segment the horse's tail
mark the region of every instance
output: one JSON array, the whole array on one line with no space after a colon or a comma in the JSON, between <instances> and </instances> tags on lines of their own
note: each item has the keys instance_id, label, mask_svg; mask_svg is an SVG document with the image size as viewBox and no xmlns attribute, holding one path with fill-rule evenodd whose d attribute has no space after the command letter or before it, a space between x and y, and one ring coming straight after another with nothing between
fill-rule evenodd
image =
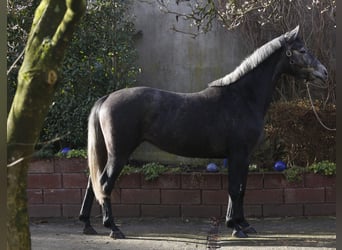
<instances>
[{"instance_id":1,"label":"horse's tail","mask_svg":"<svg viewBox=\"0 0 342 250\"><path fill-rule=\"evenodd\" d=\"M104 203L104 199L106 196L101 186L100 179L101 174L105 166L106 161L104 160L107 156L107 150L106 150L104 138L100 124L99 117L99 111L102 104L106 100L107 96L104 96L97 101L94 105L89 116L88 125L88 163L91 181L93 190L96 198L101 205Z\"/></svg>"}]
</instances>

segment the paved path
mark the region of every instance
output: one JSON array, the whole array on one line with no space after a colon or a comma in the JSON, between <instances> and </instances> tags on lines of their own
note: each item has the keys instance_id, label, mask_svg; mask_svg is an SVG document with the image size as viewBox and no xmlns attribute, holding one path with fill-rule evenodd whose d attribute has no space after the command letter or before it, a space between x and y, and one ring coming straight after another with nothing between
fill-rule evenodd
<instances>
[{"instance_id":1,"label":"paved path","mask_svg":"<svg viewBox=\"0 0 342 250\"><path fill-rule=\"evenodd\" d=\"M101 225L101 219L94 219L93 225L99 234L94 236L82 235L82 225L77 219L32 219L31 226L32 250L50 250L59 249L66 250L71 249L75 250L108 249L127 250L131 249L135 250L168 249L236 249L306 249L336 249L336 218L328 217L314 218L261 219L251 219L250 222L257 229L258 234L252 235L247 239L237 239L231 237L231 230L225 227L223 223L219 223L218 226L214 226L213 222L208 219L193 219L183 220L179 218L160 219L152 218L135 219L129 218L122 218L118 220L118 224L123 232L126 234L127 239L123 240L114 240L108 237L109 231Z\"/></svg>"}]
</instances>

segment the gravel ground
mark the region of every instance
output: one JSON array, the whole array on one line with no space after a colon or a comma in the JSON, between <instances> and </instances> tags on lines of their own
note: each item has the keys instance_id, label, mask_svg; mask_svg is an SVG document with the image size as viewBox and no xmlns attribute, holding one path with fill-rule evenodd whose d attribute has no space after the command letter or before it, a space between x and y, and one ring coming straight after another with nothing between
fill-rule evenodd
<instances>
[{"instance_id":1,"label":"gravel ground","mask_svg":"<svg viewBox=\"0 0 342 250\"><path fill-rule=\"evenodd\" d=\"M258 234L251 235L246 239L239 239L231 237L231 230L225 227L223 222L214 227L211 220L207 219L153 218L120 218L117 223L125 234L127 238L123 240L114 240L109 237L109 230L103 227L100 218L93 218L93 226L97 231L99 235L82 235L83 224L74 218L70 218L32 219L30 227L32 243L32 249L36 250L73 249L87 250L94 249L114 249L119 250L132 249L136 250L167 249L256 249L336 249L336 218L332 217L314 217L310 218L292 218L250 219L249 222L256 228Z\"/></svg>"}]
</instances>

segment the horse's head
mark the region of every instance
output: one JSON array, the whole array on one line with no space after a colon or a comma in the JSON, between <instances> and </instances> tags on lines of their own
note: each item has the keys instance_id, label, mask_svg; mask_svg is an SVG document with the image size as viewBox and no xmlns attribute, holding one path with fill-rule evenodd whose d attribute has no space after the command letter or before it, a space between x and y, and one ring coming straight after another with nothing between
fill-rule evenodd
<instances>
[{"instance_id":1,"label":"horse's head","mask_svg":"<svg viewBox=\"0 0 342 250\"><path fill-rule=\"evenodd\" d=\"M285 54L287 59L288 69L289 69L288 73L300 78L322 84L326 81L328 77L328 73L326 67L306 48L302 40L298 37L299 27L298 25L295 29L284 34L285 46Z\"/></svg>"}]
</instances>

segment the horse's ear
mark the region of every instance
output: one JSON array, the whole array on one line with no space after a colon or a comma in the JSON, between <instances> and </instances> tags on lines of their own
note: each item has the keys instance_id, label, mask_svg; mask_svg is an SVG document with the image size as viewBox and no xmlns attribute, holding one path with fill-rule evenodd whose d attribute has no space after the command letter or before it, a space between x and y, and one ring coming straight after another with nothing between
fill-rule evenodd
<instances>
[{"instance_id":1,"label":"horse's ear","mask_svg":"<svg viewBox=\"0 0 342 250\"><path fill-rule=\"evenodd\" d=\"M285 36L285 41L288 43L293 41L297 38L299 31L299 25L297 25L296 28L295 28L292 30L286 33L285 32L284 38Z\"/></svg>"}]
</instances>

